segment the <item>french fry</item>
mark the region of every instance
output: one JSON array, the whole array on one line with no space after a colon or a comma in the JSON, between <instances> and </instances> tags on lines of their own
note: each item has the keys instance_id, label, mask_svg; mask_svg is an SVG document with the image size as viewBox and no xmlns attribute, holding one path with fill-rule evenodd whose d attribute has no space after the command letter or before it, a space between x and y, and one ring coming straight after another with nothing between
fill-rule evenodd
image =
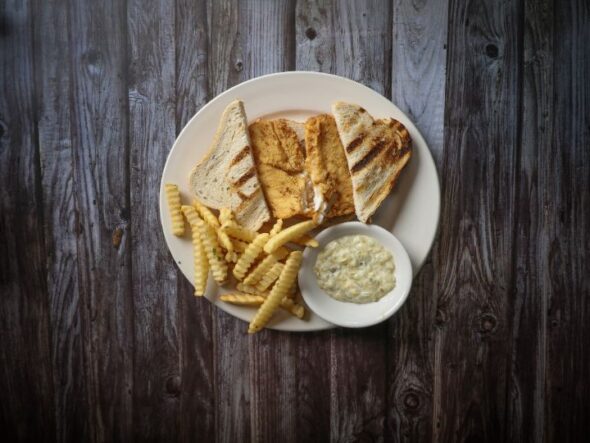
<instances>
[{"instance_id":1,"label":"french fry","mask_svg":"<svg viewBox=\"0 0 590 443\"><path fill-rule=\"evenodd\" d=\"M232 293L228 294L220 295L220 300L229 303L241 306L258 306L262 305L267 295L242 294L238 293ZM301 319L304 317L305 309L303 305L298 304L287 298L283 298L280 302L279 306L294 316Z\"/></svg>"},{"instance_id":2,"label":"french fry","mask_svg":"<svg viewBox=\"0 0 590 443\"><path fill-rule=\"evenodd\" d=\"M238 252L244 252L248 246L249 243L238 239L232 239L233 247L234 245L234 250Z\"/></svg>"},{"instance_id":3,"label":"french fry","mask_svg":"<svg viewBox=\"0 0 590 443\"><path fill-rule=\"evenodd\" d=\"M233 293L228 294L224 294L219 297L220 300L229 303L242 306L259 306L264 302L264 297L260 295L249 294Z\"/></svg>"},{"instance_id":4,"label":"french fry","mask_svg":"<svg viewBox=\"0 0 590 443\"><path fill-rule=\"evenodd\" d=\"M230 224L233 220L233 214L230 208L222 208L221 210L220 208L219 220L222 226L224 226Z\"/></svg>"},{"instance_id":5,"label":"french fry","mask_svg":"<svg viewBox=\"0 0 590 443\"><path fill-rule=\"evenodd\" d=\"M275 263L266 274L263 275L260 280L256 286L256 290L259 292L264 292L274 283L281 273L284 267L284 263Z\"/></svg>"},{"instance_id":6,"label":"french fry","mask_svg":"<svg viewBox=\"0 0 590 443\"><path fill-rule=\"evenodd\" d=\"M221 253L221 248L217 242L217 238L212 227L200 219L197 223L200 235L214 279L219 283L224 282L227 276L227 265Z\"/></svg>"},{"instance_id":7,"label":"french fry","mask_svg":"<svg viewBox=\"0 0 590 443\"><path fill-rule=\"evenodd\" d=\"M277 219L271 230L270 229L269 233L271 237L279 233L282 229L283 223L283 219Z\"/></svg>"},{"instance_id":8,"label":"french fry","mask_svg":"<svg viewBox=\"0 0 590 443\"><path fill-rule=\"evenodd\" d=\"M281 300L280 305L281 307L300 319L304 318L305 310L304 306L293 301L292 299L286 297Z\"/></svg>"},{"instance_id":9,"label":"french fry","mask_svg":"<svg viewBox=\"0 0 590 443\"><path fill-rule=\"evenodd\" d=\"M269 237L269 233L265 233L261 234L258 234L252 242L248 246L237 262L233 270L233 274L235 278L241 281L244 277L252 264L260 254Z\"/></svg>"},{"instance_id":10,"label":"french fry","mask_svg":"<svg viewBox=\"0 0 590 443\"><path fill-rule=\"evenodd\" d=\"M269 254L285 244L305 234L317 226L317 224L313 220L309 220L298 223L283 230L274 236L270 238L264 247L264 251Z\"/></svg>"},{"instance_id":11,"label":"french fry","mask_svg":"<svg viewBox=\"0 0 590 443\"><path fill-rule=\"evenodd\" d=\"M194 281L195 295L200 296L204 295L207 283L209 268L207 257L202 243L198 226L200 219L195 210L192 206L182 206L181 209L189 223L191 228L193 249L194 267Z\"/></svg>"},{"instance_id":12,"label":"french fry","mask_svg":"<svg viewBox=\"0 0 590 443\"><path fill-rule=\"evenodd\" d=\"M220 227L220 224L216 217L211 210L197 200L193 200L193 205L203 220L209 225L214 228Z\"/></svg>"},{"instance_id":13,"label":"french fry","mask_svg":"<svg viewBox=\"0 0 590 443\"><path fill-rule=\"evenodd\" d=\"M222 247L228 252L232 252L234 251L234 247L232 242L228 235L219 227L215 228L215 229L218 240Z\"/></svg>"},{"instance_id":14,"label":"french fry","mask_svg":"<svg viewBox=\"0 0 590 443\"><path fill-rule=\"evenodd\" d=\"M289 251L284 248L279 248L278 250L270 254L266 257L248 274L244 280L244 283L250 285L256 285L260 280L264 274L268 272L273 265L284 258L288 255Z\"/></svg>"},{"instance_id":15,"label":"french fry","mask_svg":"<svg viewBox=\"0 0 590 443\"><path fill-rule=\"evenodd\" d=\"M234 238L244 241L248 242L252 242L257 235L257 233L253 231L247 229L240 226L236 222L232 222L222 227L222 228L228 235Z\"/></svg>"},{"instance_id":16,"label":"french fry","mask_svg":"<svg viewBox=\"0 0 590 443\"><path fill-rule=\"evenodd\" d=\"M262 293L252 286L244 284L243 282L238 282L236 286L237 290L242 292L254 295L258 295L262 294Z\"/></svg>"},{"instance_id":17,"label":"french fry","mask_svg":"<svg viewBox=\"0 0 590 443\"><path fill-rule=\"evenodd\" d=\"M282 299L287 295L287 293L296 280L298 271L302 260L302 254L299 250L291 252L281 273L278 280L250 323L248 333L254 333L260 331L267 323L280 304Z\"/></svg>"},{"instance_id":18,"label":"french fry","mask_svg":"<svg viewBox=\"0 0 590 443\"><path fill-rule=\"evenodd\" d=\"M291 241L291 243L294 243L302 246L306 246L310 247L315 248L319 247L319 242L315 239L307 234L302 236Z\"/></svg>"},{"instance_id":19,"label":"french fry","mask_svg":"<svg viewBox=\"0 0 590 443\"><path fill-rule=\"evenodd\" d=\"M225 258L226 262L231 263L236 263L239 258L238 254L234 251L230 252L227 252L225 256Z\"/></svg>"},{"instance_id":20,"label":"french fry","mask_svg":"<svg viewBox=\"0 0 590 443\"><path fill-rule=\"evenodd\" d=\"M164 185L165 192L172 224L172 231L174 235L178 236L182 236L185 231L185 225L181 210L181 200L179 191L177 185L168 183Z\"/></svg>"}]
</instances>

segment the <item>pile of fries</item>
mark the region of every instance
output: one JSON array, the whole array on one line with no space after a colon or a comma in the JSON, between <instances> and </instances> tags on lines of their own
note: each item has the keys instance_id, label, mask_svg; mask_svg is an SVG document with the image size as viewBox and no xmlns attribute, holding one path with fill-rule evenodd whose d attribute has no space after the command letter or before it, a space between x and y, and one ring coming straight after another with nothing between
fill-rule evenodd
<instances>
[{"instance_id":1,"label":"pile of fries","mask_svg":"<svg viewBox=\"0 0 590 443\"><path fill-rule=\"evenodd\" d=\"M283 220L279 218L268 232L255 232L242 227L236 222L230 209L221 209L218 217L208 208L197 201L193 201L192 205L183 205L177 185L166 183L165 188L172 224L173 235L184 236L187 221L192 237L194 264L194 279L195 295L200 296L204 294L210 272L215 281L220 284L226 283L230 277L230 270L236 282L235 291L220 296L220 300L237 305L259 307L249 326L248 333L254 333L262 330L279 307L302 320L305 314L305 307L297 301L297 276L302 260L301 250L293 250L288 247L288 243L304 246L317 247L318 242L307 234L319 224L312 220L301 222L283 229Z\"/></svg>"}]
</instances>

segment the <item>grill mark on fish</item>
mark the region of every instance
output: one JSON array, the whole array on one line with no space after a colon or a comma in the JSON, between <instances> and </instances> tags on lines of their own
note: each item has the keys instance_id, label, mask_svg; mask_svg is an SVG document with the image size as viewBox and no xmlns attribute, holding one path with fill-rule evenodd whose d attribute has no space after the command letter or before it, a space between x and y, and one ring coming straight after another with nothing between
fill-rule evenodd
<instances>
[{"instance_id":1,"label":"grill mark on fish","mask_svg":"<svg viewBox=\"0 0 590 443\"><path fill-rule=\"evenodd\" d=\"M347 147L346 148L346 152L350 154L351 153L362 144L367 134L363 133L362 133L349 143Z\"/></svg>"},{"instance_id":2,"label":"grill mark on fish","mask_svg":"<svg viewBox=\"0 0 590 443\"><path fill-rule=\"evenodd\" d=\"M233 183L234 186L238 188L245 184L248 180L256 175L256 170L254 166L252 166L248 171L241 176L238 180Z\"/></svg>"},{"instance_id":3,"label":"grill mark on fish","mask_svg":"<svg viewBox=\"0 0 590 443\"><path fill-rule=\"evenodd\" d=\"M250 147L248 146L244 146L236 155L232 160L229 166L233 166L239 163L242 159L248 155L250 151Z\"/></svg>"},{"instance_id":4,"label":"grill mark on fish","mask_svg":"<svg viewBox=\"0 0 590 443\"><path fill-rule=\"evenodd\" d=\"M369 152L351 168L351 173L356 174L371 163L372 159L373 159L381 152L386 148L387 144L385 140L381 139L373 145Z\"/></svg>"}]
</instances>

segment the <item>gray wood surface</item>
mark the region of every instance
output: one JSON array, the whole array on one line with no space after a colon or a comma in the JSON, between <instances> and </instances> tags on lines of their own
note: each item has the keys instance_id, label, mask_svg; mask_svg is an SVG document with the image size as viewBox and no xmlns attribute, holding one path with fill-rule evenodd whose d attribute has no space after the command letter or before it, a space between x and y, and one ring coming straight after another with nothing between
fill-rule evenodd
<instances>
[{"instance_id":1,"label":"gray wood surface","mask_svg":"<svg viewBox=\"0 0 590 443\"><path fill-rule=\"evenodd\" d=\"M0 395L0 433L9 441L421 441L585 441L590 433L590 358L590 304L590 219L590 5L584 0L447 1L211 0L7 1L0 3L0 291ZM389 322L363 330L336 330L305 334L265 331L249 337L242 322L192 296L192 287L174 264L161 233L157 204L161 171L174 139L195 112L225 89L259 75L290 70L311 70L338 74L363 83L389 98L412 118L426 139L438 167L443 197L439 235L404 307Z\"/></svg>"}]
</instances>

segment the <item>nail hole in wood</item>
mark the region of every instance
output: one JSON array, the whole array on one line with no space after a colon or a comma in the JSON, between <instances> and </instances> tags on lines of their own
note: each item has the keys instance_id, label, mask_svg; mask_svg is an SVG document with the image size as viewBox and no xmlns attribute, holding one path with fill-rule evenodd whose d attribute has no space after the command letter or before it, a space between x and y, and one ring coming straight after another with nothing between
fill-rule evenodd
<instances>
[{"instance_id":1,"label":"nail hole in wood","mask_svg":"<svg viewBox=\"0 0 590 443\"><path fill-rule=\"evenodd\" d=\"M419 396L412 392L405 394L404 400L404 404L407 409L413 410L417 409L420 405L420 400Z\"/></svg>"},{"instance_id":2,"label":"nail hole in wood","mask_svg":"<svg viewBox=\"0 0 590 443\"><path fill-rule=\"evenodd\" d=\"M310 27L306 29L305 33L306 37L310 40L314 40L316 38L317 34L317 32L312 28Z\"/></svg>"},{"instance_id":3,"label":"nail hole in wood","mask_svg":"<svg viewBox=\"0 0 590 443\"><path fill-rule=\"evenodd\" d=\"M485 333L489 333L493 332L496 328L497 324L497 320L496 319L492 314L486 313L487 314L483 314L480 318L480 332Z\"/></svg>"},{"instance_id":4,"label":"nail hole in wood","mask_svg":"<svg viewBox=\"0 0 590 443\"><path fill-rule=\"evenodd\" d=\"M166 384L166 390L169 394L173 396L177 396L180 394L181 384L180 377L178 376L172 376L167 379Z\"/></svg>"},{"instance_id":5,"label":"nail hole in wood","mask_svg":"<svg viewBox=\"0 0 590 443\"><path fill-rule=\"evenodd\" d=\"M488 44L487 46L486 44L485 51L486 55L491 58L497 58L498 56L499 51L497 46L493 44Z\"/></svg>"}]
</instances>

